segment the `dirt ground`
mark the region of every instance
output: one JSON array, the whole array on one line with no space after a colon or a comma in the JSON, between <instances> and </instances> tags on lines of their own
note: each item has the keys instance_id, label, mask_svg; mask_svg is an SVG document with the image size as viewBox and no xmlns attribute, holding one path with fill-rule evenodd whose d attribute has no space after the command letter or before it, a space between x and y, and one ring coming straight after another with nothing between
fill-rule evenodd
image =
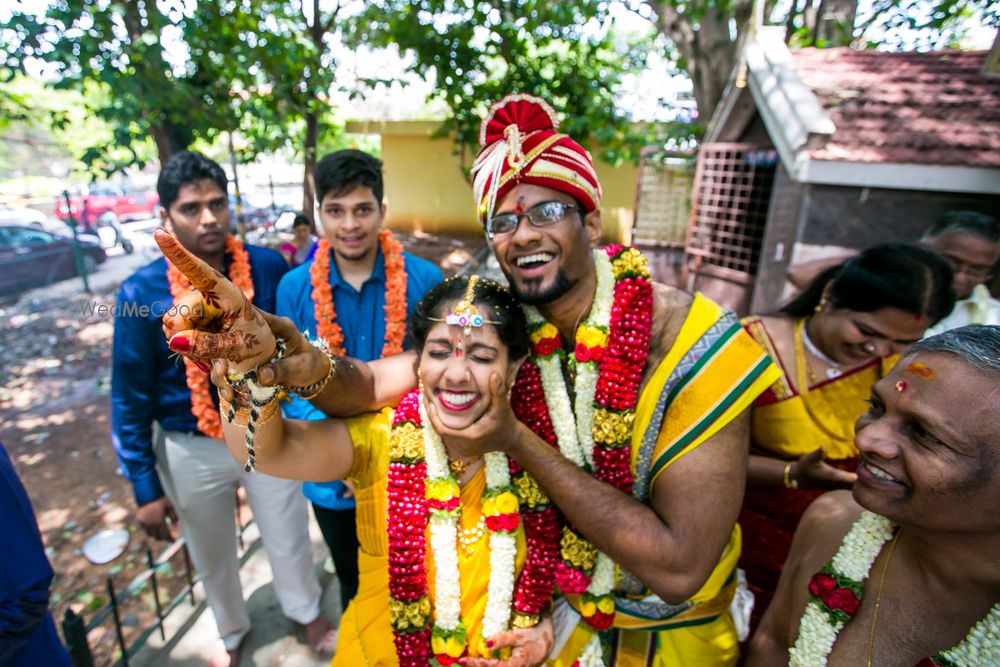
<instances>
[{"instance_id":1,"label":"dirt ground","mask_svg":"<svg viewBox=\"0 0 1000 667\"><path fill-rule=\"evenodd\" d=\"M80 307L86 295L50 296L42 292L40 296L24 298L12 305L0 306L0 440L8 451L33 503L48 555L56 575L52 588L51 608L58 623L68 607L90 619L107 601L107 577L112 577L116 591L123 591L146 567L145 539L132 514L134 503L130 485L122 476L110 444L109 407L112 319L87 313ZM453 239L424 234L398 234L408 251L439 263L447 276L482 257L482 237ZM128 528L132 537L124 555L105 565L92 565L81 552L85 539L105 528ZM123 606L122 617L127 636L134 637L155 619L152 595L148 585ZM88 637L98 666L110 664L116 656L113 623L110 619ZM165 602L183 586L184 560L178 556L160 570L160 599ZM112 286L90 297L100 303L112 303L118 286ZM165 545L155 544L157 554Z\"/></svg>"}]
</instances>

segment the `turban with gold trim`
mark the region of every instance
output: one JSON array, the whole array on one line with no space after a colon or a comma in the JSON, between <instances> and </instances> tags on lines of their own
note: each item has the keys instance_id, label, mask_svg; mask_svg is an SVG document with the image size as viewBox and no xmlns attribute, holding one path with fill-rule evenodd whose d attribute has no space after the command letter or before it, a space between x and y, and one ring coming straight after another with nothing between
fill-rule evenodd
<instances>
[{"instance_id":1,"label":"turban with gold trim","mask_svg":"<svg viewBox=\"0 0 1000 667\"><path fill-rule=\"evenodd\" d=\"M478 220L484 225L499 201L520 182L559 190L574 197L589 214L600 206L601 190L590 153L568 136L557 132L558 122L553 108L541 98L525 94L515 94L507 96L492 106L481 124L479 139L480 150L472 169L474 195L476 199Z\"/></svg>"}]
</instances>

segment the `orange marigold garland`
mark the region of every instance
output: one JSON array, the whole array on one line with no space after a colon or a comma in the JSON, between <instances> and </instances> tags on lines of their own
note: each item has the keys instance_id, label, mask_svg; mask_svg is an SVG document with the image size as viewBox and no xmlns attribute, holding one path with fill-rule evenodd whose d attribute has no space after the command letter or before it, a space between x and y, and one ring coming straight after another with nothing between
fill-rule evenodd
<instances>
[{"instance_id":1,"label":"orange marigold garland","mask_svg":"<svg viewBox=\"0 0 1000 667\"><path fill-rule=\"evenodd\" d=\"M210 437L222 439L223 433L220 415L211 398L209 376L198 368L193 361L184 357L186 380L191 393L192 412L196 418L199 431ZM232 259L229 271L229 280L237 286L249 301L253 301L254 291L248 254L241 241L232 235L227 235L225 251ZM190 281L172 264L168 263L167 277L172 298L176 302L193 290Z\"/></svg>"},{"instance_id":2,"label":"orange marigold garland","mask_svg":"<svg viewBox=\"0 0 1000 667\"><path fill-rule=\"evenodd\" d=\"M385 262L386 280L385 310L386 316L385 340L382 351L382 357L402 352L406 326L406 278L402 245L389 230L381 230L378 235ZM336 356L346 356L343 332L336 320L330 277L331 245L326 239L321 239L318 243L310 273L312 289L311 297L314 303L314 314L317 324L317 335L326 342L330 353Z\"/></svg>"}]
</instances>

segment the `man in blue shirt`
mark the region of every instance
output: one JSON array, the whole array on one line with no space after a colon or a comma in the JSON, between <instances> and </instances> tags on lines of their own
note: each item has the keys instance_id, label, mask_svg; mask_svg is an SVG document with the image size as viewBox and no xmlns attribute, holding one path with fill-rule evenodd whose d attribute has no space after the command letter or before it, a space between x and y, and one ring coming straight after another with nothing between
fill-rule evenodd
<instances>
[{"instance_id":1,"label":"man in blue shirt","mask_svg":"<svg viewBox=\"0 0 1000 667\"><path fill-rule=\"evenodd\" d=\"M29 498L4 447L0 443L0 534L5 543L0 551L0 665L7 667L70 667L69 657L61 643L48 607L53 571L45 554L43 543Z\"/></svg>"},{"instance_id":2,"label":"man in blue shirt","mask_svg":"<svg viewBox=\"0 0 1000 667\"><path fill-rule=\"evenodd\" d=\"M398 265L379 241L387 206L383 203L383 181L380 161L360 150L341 150L326 156L316 165L314 172L316 195L319 205L319 226L324 238L315 252L326 252L318 268L315 257L289 272L279 283L277 297L277 314L288 317L312 338L333 338L328 331L339 328L343 340L341 353L367 362L383 356L387 335L387 290L397 283L387 279L387 268ZM344 607L355 595L358 585L358 542L356 534L354 499L344 483L337 481L323 483L305 482L302 491L312 503L315 515L331 554L340 583L341 602ZM406 321L426 291L443 279L442 272L434 263L402 252L405 279ZM326 416L305 400L297 397L283 407L285 416L300 419L320 419ZM333 312L317 306L313 294L332 296ZM314 290L313 274L330 285L330 290Z\"/></svg>"},{"instance_id":3,"label":"man in blue shirt","mask_svg":"<svg viewBox=\"0 0 1000 667\"><path fill-rule=\"evenodd\" d=\"M175 300L171 292L189 292L175 275L168 278L168 265L162 257L138 270L122 284L115 310L111 404L112 442L125 476L132 483L137 505L136 518L149 536L164 540L174 539L168 520L178 521L199 572L226 651L213 657L212 665L238 665L240 642L251 629L239 578L233 505L238 484L244 487L272 567L275 589L285 616L305 626L311 644L317 648L330 633L330 623L319 611L321 591L313 567L306 509L297 482L244 472L232 459L222 438L216 394L203 372L208 366L190 367L172 355L163 336L161 319ZM275 292L288 266L276 251L242 244L230 235L227 180L221 166L199 154L184 151L165 163L157 183L163 223L188 250L252 292L252 303L267 311L275 308Z\"/></svg>"}]
</instances>

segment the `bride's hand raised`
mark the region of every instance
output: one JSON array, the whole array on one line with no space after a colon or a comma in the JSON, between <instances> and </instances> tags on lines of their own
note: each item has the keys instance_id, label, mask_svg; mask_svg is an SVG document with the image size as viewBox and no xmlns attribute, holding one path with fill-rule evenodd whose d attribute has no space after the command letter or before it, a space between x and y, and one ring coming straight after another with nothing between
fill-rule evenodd
<instances>
[{"instance_id":1,"label":"bride's hand raised","mask_svg":"<svg viewBox=\"0 0 1000 667\"><path fill-rule=\"evenodd\" d=\"M242 371L253 369L271 359L275 350L275 337L260 313L236 286L220 273L190 253L166 229L158 228L154 233L154 238L167 260L189 280L194 291L180 299L163 317L163 329L170 349L194 360L227 359L235 369Z\"/></svg>"}]
</instances>

